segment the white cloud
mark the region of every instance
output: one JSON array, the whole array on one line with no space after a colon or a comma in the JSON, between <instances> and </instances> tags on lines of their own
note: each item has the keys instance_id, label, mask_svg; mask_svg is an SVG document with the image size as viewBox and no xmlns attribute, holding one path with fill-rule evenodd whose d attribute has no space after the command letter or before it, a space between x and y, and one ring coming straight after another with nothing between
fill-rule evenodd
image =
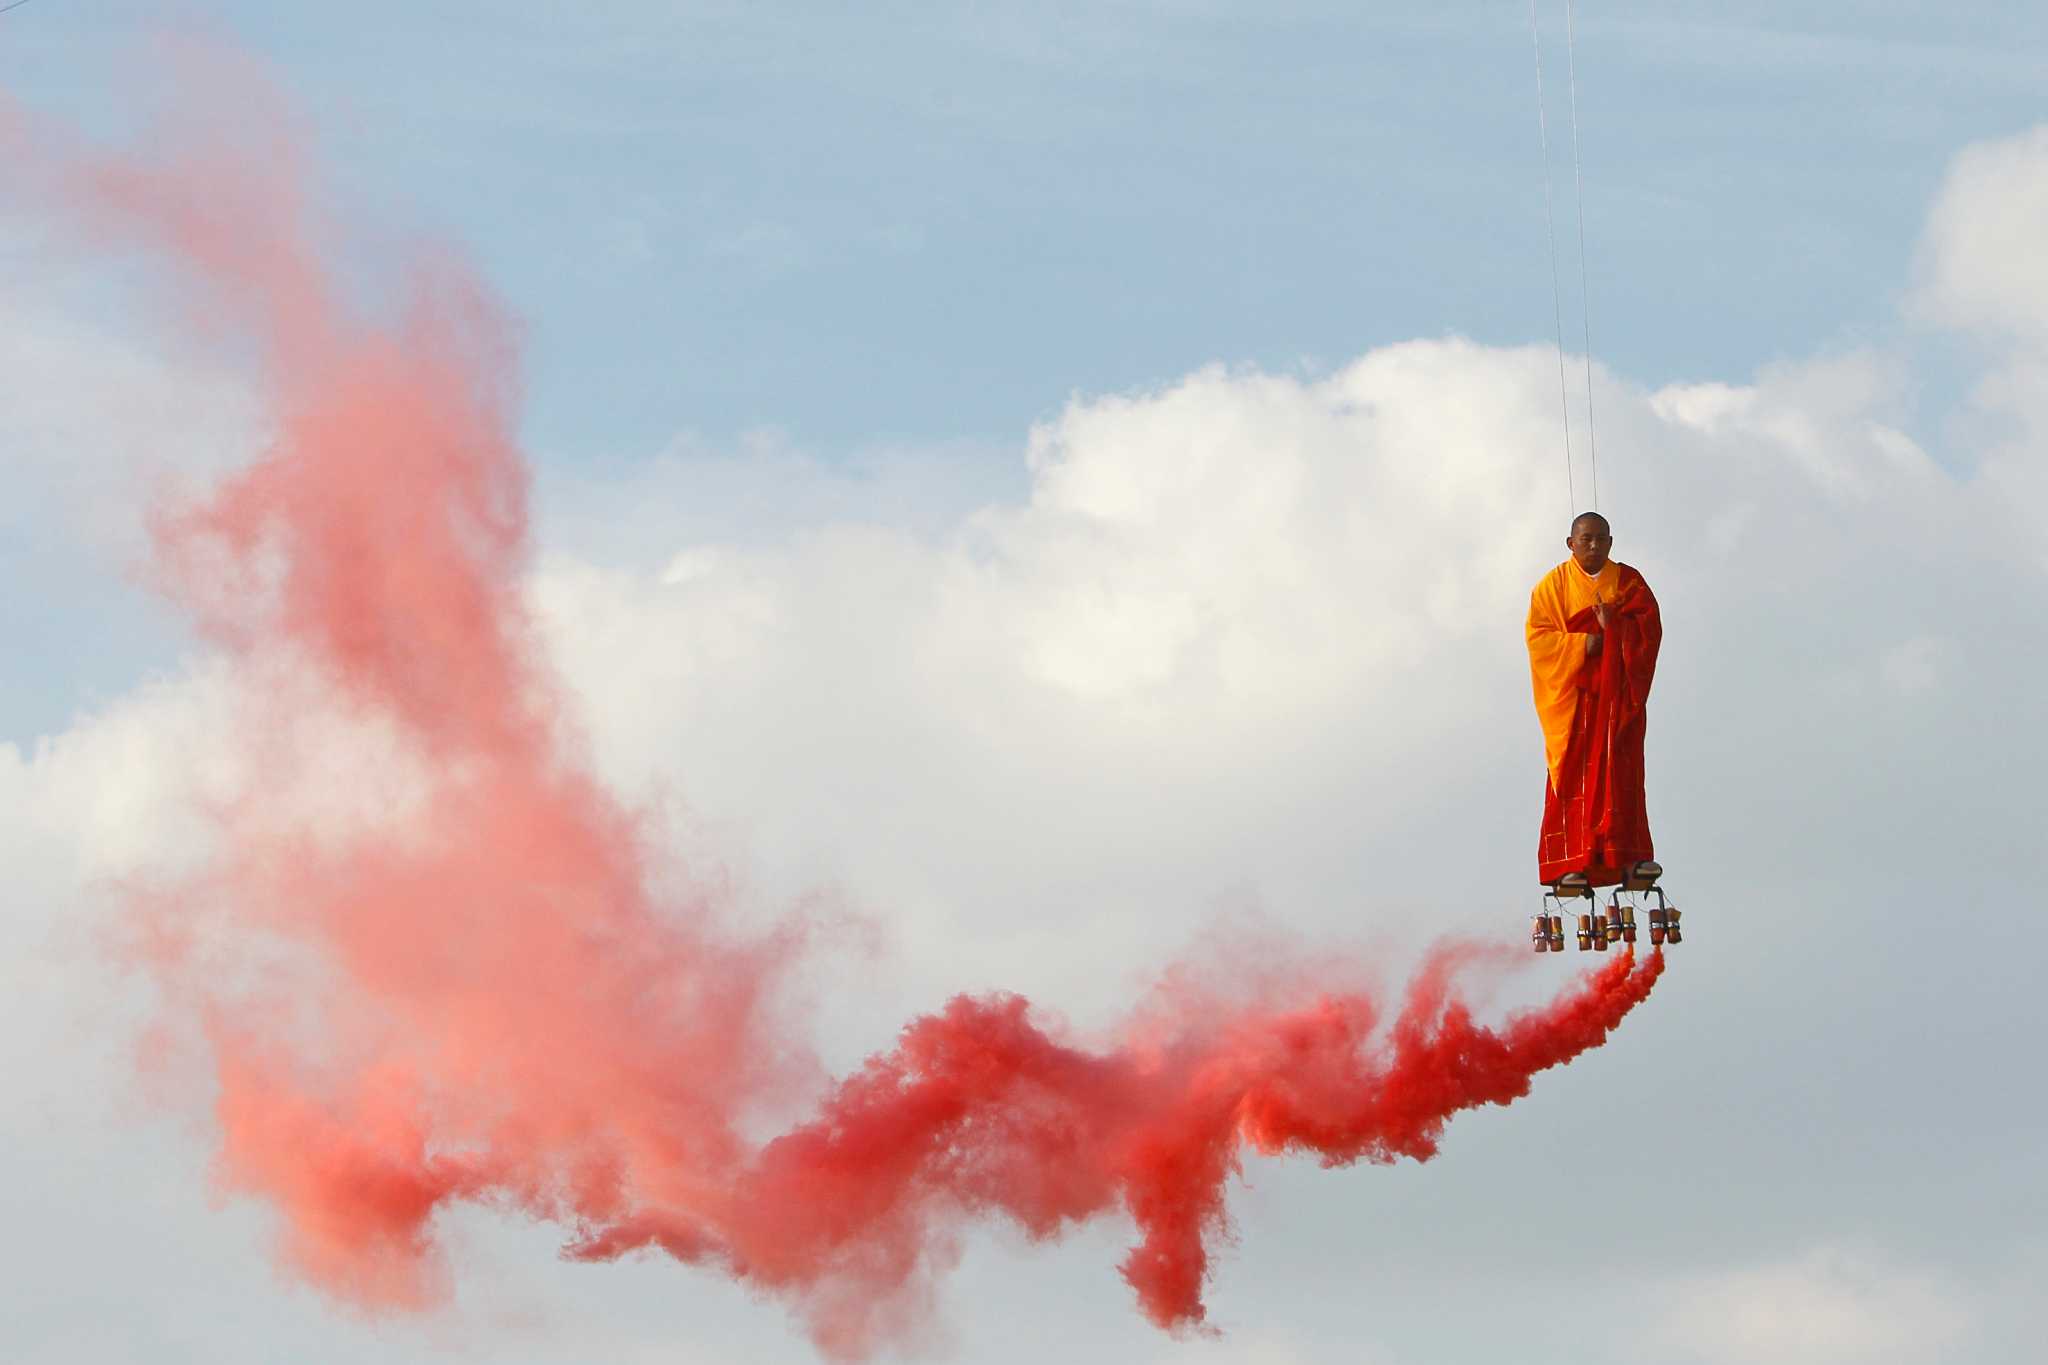
<instances>
[{"instance_id":1,"label":"white cloud","mask_svg":"<svg viewBox=\"0 0 2048 1365\"><path fill-rule=\"evenodd\" d=\"M1953 1360L1977 1330L1983 1311L1979 1296L1947 1275L1843 1247L1821 1247L1784 1260L1746 1268L1678 1278L1657 1288L1656 1338L1664 1348L1688 1358L1739 1365L1870 1365Z\"/></svg>"},{"instance_id":2,"label":"white cloud","mask_svg":"<svg viewBox=\"0 0 2048 1365\"><path fill-rule=\"evenodd\" d=\"M2001 332L2036 344L2048 339L2048 264L2038 247L2048 231L2048 127L2039 127L2018 136L1973 145L1957 155L1929 212L1922 256L1922 279L1914 300L1915 310L1932 322L1957 329Z\"/></svg>"},{"instance_id":3,"label":"white cloud","mask_svg":"<svg viewBox=\"0 0 2048 1365\"><path fill-rule=\"evenodd\" d=\"M1160 392L1077 403L1031 436L1029 497L974 510L937 535L842 522L776 547L678 546L664 574L552 560L534 582L536 600L611 770L632 783L670 774L699 802L741 813L784 851L798 838L829 841L827 863L892 904L938 847L1010 841L1021 818L1067 849L1131 845L1132 873L1173 847L1208 865L1178 889L1185 903L1265 879L1254 845L1306 833L1284 809L1342 791L1363 810L1428 797L1426 775L1387 791L1376 775L1460 766L1513 775L1534 731L1522 710L1518 628L1530 581L1559 553L1566 504L1554 469L1547 357L1451 341L1389 347L1321 380L1206 370ZM1933 683L1929 644L1905 645L1866 585L1911 562L1930 584L1963 584L1995 546L1929 549L1916 533L1962 523L1972 494L1883 419L1890 401L1881 363L1853 358L1772 370L1755 383L1644 392L1607 378L1603 401L1620 550L1672 599L1674 676L1689 690L1741 685L1755 653L1824 629L1798 666L1822 678L1839 664L1911 692ZM1734 655L1701 651L1724 623L1746 642ZM1327 809L1307 817L1330 840L1351 821ZM895 869L854 866L890 847Z\"/></svg>"},{"instance_id":4,"label":"white cloud","mask_svg":"<svg viewBox=\"0 0 2048 1365\"><path fill-rule=\"evenodd\" d=\"M2008 538L2031 553L2036 569L2048 573L2048 529L2039 511L2048 500L2048 461L2041 457L2040 442L2048 427L2048 265L2038 247L2048 229L2048 125L2014 137L1977 144L1959 152L1930 211L1921 251L1920 282L1911 300L1914 311L1926 321L1978 335L1993 358L1973 397L1979 410L2000 420L2009 439L1982 453L1979 508L1988 534Z\"/></svg>"}]
</instances>

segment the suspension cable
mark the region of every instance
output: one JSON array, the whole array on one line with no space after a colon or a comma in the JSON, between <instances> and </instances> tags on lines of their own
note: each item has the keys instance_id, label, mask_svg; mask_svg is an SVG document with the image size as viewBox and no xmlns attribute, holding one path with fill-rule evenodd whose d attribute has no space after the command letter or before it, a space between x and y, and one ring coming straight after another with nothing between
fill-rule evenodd
<instances>
[{"instance_id":1,"label":"suspension cable","mask_svg":"<svg viewBox=\"0 0 2048 1365\"><path fill-rule=\"evenodd\" d=\"M1575 66L1575 37L1574 8L1572 0L1566 0L1567 44L1571 119L1578 225L1585 373L1587 400L1587 438L1591 483L1592 509L1598 511L1597 450L1593 403L1592 343L1590 333L1590 311L1585 234L1585 199L1580 145Z\"/></svg>"},{"instance_id":2,"label":"suspension cable","mask_svg":"<svg viewBox=\"0 0 2048 1365\"><path fill-rule=\"evenodd\" d=\"M1547 131L1547 113L1544 99L1542 53L1537 12L1537 0L1530 0L1530 18L1533 50L1535 57L1536 87L1544 178L1546 235L1549 248L1560 381L1560 397L1569 506L1568 515L1575 516L1579 510L1575 492L1568 405L1568 383L1566 375L1563 344L1561 292L1559 281L1554 225L1553 189Z\"/></svg>"}]
</instances>

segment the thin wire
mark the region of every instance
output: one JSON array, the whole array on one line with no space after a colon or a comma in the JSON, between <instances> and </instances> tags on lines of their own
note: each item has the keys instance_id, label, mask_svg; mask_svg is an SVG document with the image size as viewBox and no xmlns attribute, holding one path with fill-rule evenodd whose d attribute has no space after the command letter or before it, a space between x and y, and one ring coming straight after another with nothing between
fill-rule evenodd
<instances>
[{"instance_id":1,"label":"thin wire","mask_svg":"<svg viewBox=\"0 0 2048 1365\"><path fill-rule=\"evenodd\" d=\"M1560 396L1569 505L1568 515L1576 515L1578 511L1572 461L1568 404L1568 384L1565 368L1561 313L1561 289L1559 283L1554 227L1553 190L1547 132L1547 116L1544 97L1540 35L1537 14L1537 0L1530 0L1532 46L1535 56L1536 86L1544 175L1546 234L1549 246L1560 381Z\"/></svg>"},{"instance_id":2,"label":"thin wire","mask_svg":"<svg viewBox=\"0 0 2048 1365\"><path fill-rule=\"evenodd\" d=\"M13 2L0 7L0 15L27 4L30 0L11 0Z\"/></svg>"},{"instance_id":3,"label":"thin wire","mask_svg":"<svg viewBox=\"0 0 2048 1365\"><path fill-rule=\"evenodd\" d=\"M1574 13L1572 0L1566 1L1568 64L1576 197L1578 214L1578 228L1587 405L1587 437L1592 493L1592 509L1598 511L1597 450L1593 405L1592 343L1590 333L1590 311L1585 238L1585 212L1582 164L1580 156L1575 67Z\"/></svg>"}]
</instances>

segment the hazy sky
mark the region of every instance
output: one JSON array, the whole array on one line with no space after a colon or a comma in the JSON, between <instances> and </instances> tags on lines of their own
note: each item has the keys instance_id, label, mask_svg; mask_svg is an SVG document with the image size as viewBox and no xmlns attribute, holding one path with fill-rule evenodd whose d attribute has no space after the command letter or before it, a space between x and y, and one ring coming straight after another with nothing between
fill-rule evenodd
<instances>
[{"instance_id":1,"label":"hazy sky","mask_svg":"<svg viewBox=\"0 0 2048 1365\"><path fill-rule=\"evenodd\" d=\"M303 116L368 292L379 259L431 238L471 257L517 319L539 541L525 588L604 775L627 797L677 803L677 840L722 865L762 914L823 888L866 917L875 950L818 968L821 1048L843 1070L955 990L1017 989L1085 1031L1224 919L1398 976L1426 938L1525 933L1542 764L1519 637L1528 586L1560 555L1566 509L1528 10L1519 4L186 5L38 1L0 17L0 91L96 136L145 138L143 84L165 24L197 27L257 55ZM1177 1343L1144 1324L1114 1270L1129 1231L1111 1220L1051 1246L973 1228L914 1354L947 1360L2020 1362L2038 1350L2048 1208L2031 872L2048 735L2032 678L2048 654L2048 272L2048 35L2033 5L1584 4L1576 17L1602 506L1664 603L1668 643L1650 720L1650 816L1691 931L1658 992L1616 1037L1512 1107L1462 1117L1432 1164L1322 1172L1307 1162L1253 1161L1211 1295L1221 1338ZM785 1308L673 1263L559 1264L559 1231L469 1209L446 1220L457 1300L432 1317L363 1320L278 1274L265 1210L209 1196L205 1097L145 1095L125 1063L147 995L105 966L103 929L122 892L195 855L194 805L233 746L232 671L137 581L142 516L162 478L203 482L261 449L262 397L230 347L192 348L139 273L62 237L32 200L0 193L0 637L0 918L16 948L0 961L0 1200L16 1233L0 1256L0 1353L23 1360L812 1360ZM1542 5L1575 423L1584 423L1561 6ZM1578 962L1537 959L1496 1006L1541 997Z\"/></svg>"}]
</instances>

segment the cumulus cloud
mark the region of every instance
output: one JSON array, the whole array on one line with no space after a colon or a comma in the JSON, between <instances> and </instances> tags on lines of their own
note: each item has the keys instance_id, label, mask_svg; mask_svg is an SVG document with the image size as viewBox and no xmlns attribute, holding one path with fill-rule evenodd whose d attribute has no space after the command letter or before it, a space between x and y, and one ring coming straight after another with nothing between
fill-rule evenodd
<instances>
[{"instance_id":1,"label":"cumulus cloud","mask_svg":"<svg viewBox=\"0 0 2048 1365\"><path fill-rule=\"evenodd\" d=\"M2038 512L2048 496L2048 462L2040 457L2041 434L2048 429L2048 268L2037 247L2048 226L2048 126L2016 136L1973 145L1957 155L1931 209L1921 251L1920 279L1910 305L1922 320L1977 336L1991 358L1973 396L1974 406L2002 436L1981 452L1979 509L1991 534L2008 536L2031 552L2036 569L2048 573L2048 533Z\"/></svg>"},{"instance_id":2,"label":"cumulus cloud","mask_svg":"<svg viewBox=\"0 0 2048 1365\"><path fill-rule=\"evenodd\" d=\"M1094 913L1135 924L1163 897L1183 926L1223 889L1254 887L1320 929L1394 909L1338 851L1386 857L1375 830L1469 822L1440 803L1461 779L1508 787L1487 818L1515 836L1502 857L1429 834L1432 858L1477 858L1502 885L1520 884L1531 752L1518 633L1530 581L1560 553L1567 508L1552 450L1553 358L1452 340L1387 347L1323 378L1205 370L1156 392L1079 401L1031 434L1027 498L977 507L936 535L841 522L771 547L681 546L664 573L552 560L532 589L610 770L630 784L672 779L695 801L739 818L764 839L764 862L830 869L916 923L918 906L947 920L948 955L982 944L1011 969L1041 958L1012 936L1050 927L1061 940ZM1738 724L1758 741L1812 742L1797 714L1766 709L1764 690L1826 695L1844 732L1869 736L1917 724L1909 704L1935 692L1965 646L1929 631L1910 607L1923 593L1977 615L1964 585L2010 550L1962 537L1976 492L1938 466L1895 424L1886 361L1853 356L1773 369L1752 382L1645 390L1600 376L1617 551L1667 596L1672 628L1669 702L1652 712L1653 766L1700 760ZM1046 850L1086 872L1087 901L1048 892ZM1868 588L1905 572L1908 603L1879 601ZM1326 911L1333 885L1351 913Z\"/></svg>"},{"instance_id":3,"label":"cumulus cloud","mask_svg":"<svg viewBox=\"0 0 2048 1365\"><path fill-rule=\"evenodd\" d=\"M1933 322L1958 329L1995 331L2036 344L2048 339L2048 267L2037 247L2048 227L2048 127L2038 127L2018 136L1971 145L1957 155L1929 212L1922 252L1922 278L1914 301L1918 311Z\"/></svg>"}]
</instances>

